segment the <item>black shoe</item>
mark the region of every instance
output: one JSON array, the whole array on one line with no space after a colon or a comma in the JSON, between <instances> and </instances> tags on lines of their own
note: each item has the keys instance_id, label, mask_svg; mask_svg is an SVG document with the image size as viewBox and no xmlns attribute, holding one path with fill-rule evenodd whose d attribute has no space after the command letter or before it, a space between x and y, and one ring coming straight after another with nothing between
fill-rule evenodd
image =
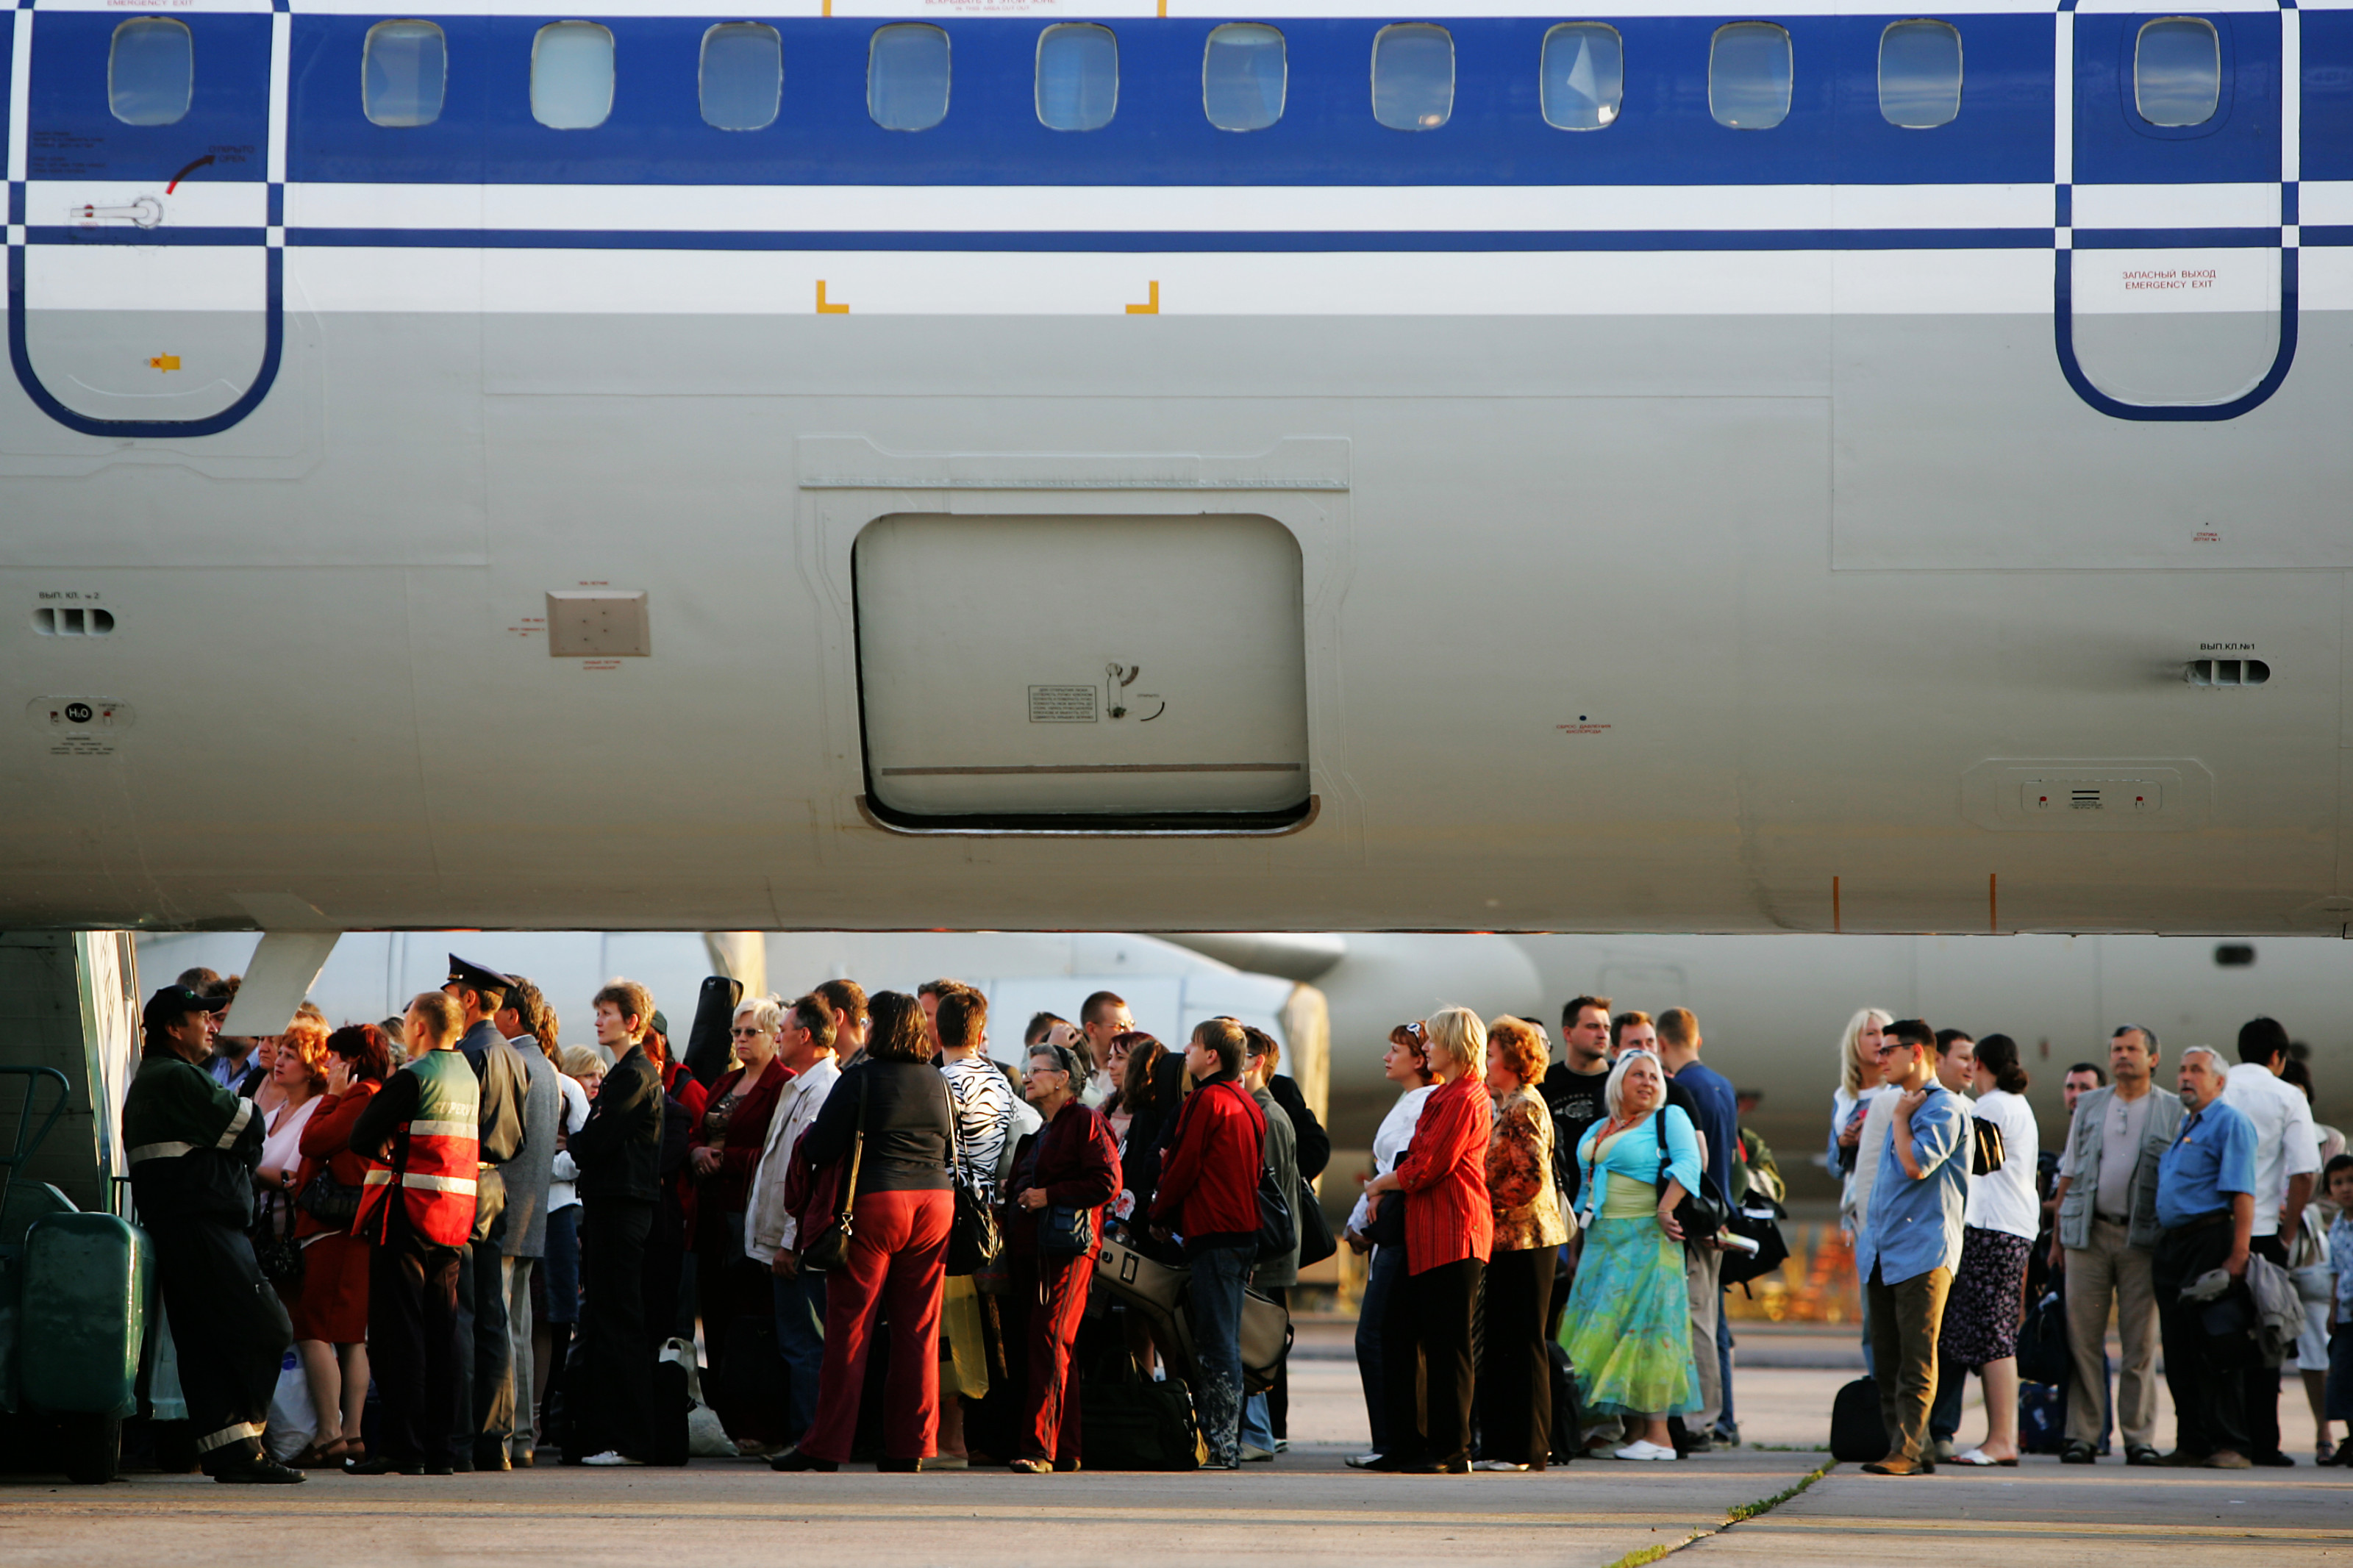
<instances>
[{"instance_id":1,"label":"black shoe","mask_svg":"<svg viewBox=\"0 0 2353 1568\"><path fill-rule=\"evenodd\" d=\"M1714 1451L1715 1444L1711 1436L1704 1433L1689 1436L1682 1445L1681 1453L1684 1455L1710 1453Z\"/></svg>"},{"instance_id":2,"label":"black shoe","mask_svg":"<svg viewBox=\"0 0 2353 1568\"><path fill-rule=\"evenodd\" d=\"M1720 1425L1714 1430L1713 1436L1715 1443L1726 1448L1738 1448L1742 1441L1737 1425Z\"/></svg>"},{"instance_id":3,"label":"black shoe","mask_svg":"<svg viewBox=\"0 0 2353 1568\"><path fill-rule=\"evenodd\" d=\"M2296 1462L2293 1457L2282 1451L2274 1451L2269 1454L2253 1457L2254 1466L2265 1468L2294 1468Z\"/></svg>"},{"instance_id":4,"label":"black shoe","mask_svg":"<svg viewBox=\"0 0 2353 1568\"><path fill-rule=\"evenodd\" d=\"M2090 1465L2095 1462L2095 1451L2090 1443L2078 1440L2066 1441L2061 1456L2061 1463L2071 1465Z\"/></svg>"},{"instance_id":5,"label":"black shoe","mask_svg":"<svg viewBox=\"0 0 2353 1568\"><path fill-rule=\"evenodd\" d=\"M422 1467L422 1474L428 1477L446 1477L460 1472L458 1466L448 1463L440 1463L429 1462ZM468 1466L464 1473L470 1473L471 1467Z\"/></svg>"},{"instance_id":6,"label":"black shoe","mask_svg":"<svg viewBox=\"0 0 2353 1568\"><path fill-rule=\"evenodd\" d=\"M504 1444L501 1443L495 1445L486 1444L478 1445L473 1453L470 1469L480 1472L505 1472L512 1468L512 1465Z\"/></svg>"},{"instance_id":7,"label":"black shoe","mask_svg":"<svg viewBox=\"0 0 2353 1568\"><path fill-rule=\"evenodd\" d=\"M902 1458L883 1457L877 1460L877 1469L879 1473L920 1473L923 1468L923 1460L918 1458Z\"/></svg>"},{"instance_id":8,"label":"black shoe","mask_svg":"<svg viewBox=\"0 0 2353 1568\"><path fill-rule=\"evenodd\" d=\"M837 1462L804 1454L796 1446L772 1457L766 1461L773 1471L790 1473L800 1472L834 1473L839 1468Z\"/></svg>"},{"instance_id":9,"label":"black shoe","mask_svg":"<svg viewBox=\"0 0 2353 1568\"><path fill-rule=\"evenodd\" d=\"M2127 1466L2139 1468L2160 1467L2164 1462L2163 1457L2156 1447L2145 1445L2128 1447L2126 1453Z\"/></svg>"},{"instance_id":10,"label":"black shoe","mask_svg":"<svg viewBox=\"0 0 2353 1568\"><path fill-rule=\"evenodd\" d=\"M284 1485L303 1483L307 1479L304 1473L259 1457L241 1463L226 1466L211 1473L213 1480L224 1484L256 1485Z\"/></svg>"},{"instance_id":11,"label":"black shoe","mask_svg":"<svg viewBox=\"0 0 2353 1568\"><path fill-rule=\"evenodd\" d=\"M414 1475L419 1473L421 1467L417 1464L395 1460L379 1455L362 1459L345 1461L343 1470L346 1475L357 1477L368 1477L388 1475Z\"/></svg>"}]
</instances>

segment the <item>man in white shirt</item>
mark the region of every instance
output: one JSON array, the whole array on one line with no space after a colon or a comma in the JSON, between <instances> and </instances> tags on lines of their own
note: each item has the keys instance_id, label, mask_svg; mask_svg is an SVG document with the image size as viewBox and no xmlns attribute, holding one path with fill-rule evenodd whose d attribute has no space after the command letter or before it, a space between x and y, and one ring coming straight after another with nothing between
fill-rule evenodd
<instances>
[{"instance_id":1,"label":"man in white shirt","mask_svg":"<svg viewBox=\"0 0 2353 1568\"><path fill-rule=\"evenodd\" d=\"M2308 1104L2301 1091L2276 1077L2289 1057L2287 1031L2274 1019L2258 1016L2239 1032L2239 1063L2229 1071L2221 1099L2253 1122L2256 1135L2256 1173L2252 1251L2284 1268L2288 1247L2294 1244L2320 1166L2317 1140ZM2277 1415L2278 1368L2259 1363L2245 1370L2246 1417L2252 1447L2249 1456L2257 1465L2286 1467L2294 1462L2280 1450Z\"/></svg>"},{"instance_id":2,"label":"man in white shirt","mask_svg":"<svg viewBox=\"0 0 2353 1568\"><path fill-rule=\"evenodd\" d=\"M813 1419L824 1355L825 1275L797 1267L798 1225L783 1200L795 1147L818 1114L841 1073L835 1060L835 1010L825 996L813 993L796 1001L785 1014L778 1034L778 1059L796 1075L780 1092L763 1152L748 1190L745 1244L748 1258L773 1269L778 1348L789 1372L788 1424L797 1443Z\"/></svg>"},{"instance_id":3,"label":"man in white shirt","mask_svg":"<svg viewBox=\"0 0 2353 1568\"><path fill-rule=\"evenodd\" d=\"M1085 1051L1092 1068L1089 1082L1081 1094L1082 1102L1098 1110L1117 1086L1111 1082L1108 1068L1112 1041L1121 1034L1134 1030L1133 1014L1124 999L1106 990L1089 994L1081 1009L1081 1032Z\"/></svg>"}]
</instances>

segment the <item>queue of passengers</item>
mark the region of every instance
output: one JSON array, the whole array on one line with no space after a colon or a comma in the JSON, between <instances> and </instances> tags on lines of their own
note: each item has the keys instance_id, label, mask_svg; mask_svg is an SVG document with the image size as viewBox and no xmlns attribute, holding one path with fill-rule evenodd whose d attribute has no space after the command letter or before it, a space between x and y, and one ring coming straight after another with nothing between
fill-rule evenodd
<instances>
[{"instance_id":1,"label":"queue of passengers","mask_svg":"<svg viewBox=\"0 0 2353 1568\"><path fill-rule=\"evenodd\" d=\"M2240 1029L2235 1064L2207 1045L2181 1051L2171 1091L2158 1086L2162 1051L2155 1030L2127 1024L2113 1031L2106 1065L2078 1062L2064 1076L2069 1124L2055 1157L2042 1155L2016 1042L2001 1033L1979 1037L1865 1008L1850 1022L1841 1042L1829 1158L1845 1174L1841 1209L1864 1293L1865 1356L1877 1384L1889 1452L1862 1468L1892 1477L1932 1473L1937 1466L2015 1467L2021 1455L2019 1336L2023 1302L2049 1294L2063 1308L2068 1352L2063 1463L2094 1464L2120 1426L2126 1464L2232 1469L2295 1463L2281 1448L2277 1405L2283 1364L2297 1367L2316 1419L2319 1464L2347 1463L2353 1447L2331 1442L2332 1423L2353 1419L2353 1173L2341 1133L2313 1121L2310 1079L2279 1022L2260 1016ZM1976 1447L1956 1449L1964 1377L1974 1371L1983 1381L1988 1435ZM2173 1452L2157 1447L2156 1362L2160 1343L2177 1417ZM2122 1337L2122 1364L2111 1394L2105 1342L2112 1309Z\"/></svg>"}]
</instances>

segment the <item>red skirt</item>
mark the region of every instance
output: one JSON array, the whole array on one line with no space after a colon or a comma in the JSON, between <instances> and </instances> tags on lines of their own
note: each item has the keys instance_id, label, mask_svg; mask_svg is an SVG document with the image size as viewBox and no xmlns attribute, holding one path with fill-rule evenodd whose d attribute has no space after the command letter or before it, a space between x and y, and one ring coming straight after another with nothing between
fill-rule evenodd
<instances>
[{"instance_id":1,"label":"red skirt","mask_svg":"<svg viewBox=\"0 0 2353 1568\"><path fill-rule=\"evenodd\" d=\"M304 1268L300 1298L290 1312L295 1338L340 1344L362 1342L365 1338L368 1314L371 1245L347 1233L329 1233L304 1247Z\"/></svg>"}]
</instances>

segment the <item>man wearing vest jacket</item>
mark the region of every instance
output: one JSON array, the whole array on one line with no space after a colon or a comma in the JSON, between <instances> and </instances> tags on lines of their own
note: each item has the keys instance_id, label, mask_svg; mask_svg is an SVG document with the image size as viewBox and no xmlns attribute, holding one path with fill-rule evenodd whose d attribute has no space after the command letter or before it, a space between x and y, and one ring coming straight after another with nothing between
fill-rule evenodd
<instances>
[{"instance_id":1,"label":"man wearing vest jacket","mask_svg":"<svg viewBox=\"0 0 2353 1568\"><path fill-rule=\"evenodd\" d=\"M219 1483L271 1484L301 1483L304 1475L269 1460L260 1442L282 1354L292 1339L290 1321L275 1291L263 1280L247 1232L254 1213L250 1174L259 1161L264 1123L251 1100L235 1097L197 1064L207 1060L227 997L209 997L175 984L157 992L143 1009L144 1058L123 1100L123 1131L138 1219L153 1242L166 1316L178 1353L180 1375L202 1468Z\"/></svg>"},{"instance_id":2,"label":"man wearing vest jacket","mask_svg":"<svg viewBox=\"0 0 2353 1568\"><path fill-rule=\"evenodd\" d=\"M353 1232L377 1244L371 1261L369 1347L380 1406L379 1451L344 1466L351 1475L450 1474L461 1394L458 1311L459 1262L474 1232L480 1165L480 1080L456 1047L462 1017L457 1004L439 992L416 996L406 1014L404 1035L410 1059L372 1100L353 1127L350 1150L371 1161Z\"/></svg>"},{"instance_id":3,"label":"man wearing vest jacket","mask_svg":"<svg viewBox=\"0 0 2353 1568\"><path fill-rule=\"evenodd\" d=\"M1203 1435L1211 1453L1206 1468L1232 1469L1239 1462L1243 1390L1239 1329L1245 1290L1258 1258L1260 1219L1257 1195L1267 1121L1240 1079L1247 1041L1241 1025L1222 1016L1198 1025L1187 1049L1186 1064L1197 1085L1177 1113L1153 1202L1152 1217L1157 1237L1181 1236L1191 1269L1188 1300L1203 1386L1197 1393Z\"/></svg>"},{"instance_id":4,"label":"man wearing vest jacket","mask_svg":"<svg viewBox=\"0 0 2353 1568\"><path fill-rule=\"evenodd\" d=\"M463 1032L456 1048L475 1073L480 1088L478 1203L471 1239L460 1262L459 1281L459 1409L454 1437L457 1469L511 1469L508 1447L514 1426L516 1389L507 1303L512 1260L506 1256L506 1190L503 1167L525 1152L529 1068L495 1022L513 979L451 954L443 991L460 1009Z\"/></svg>"}]
</instances>

